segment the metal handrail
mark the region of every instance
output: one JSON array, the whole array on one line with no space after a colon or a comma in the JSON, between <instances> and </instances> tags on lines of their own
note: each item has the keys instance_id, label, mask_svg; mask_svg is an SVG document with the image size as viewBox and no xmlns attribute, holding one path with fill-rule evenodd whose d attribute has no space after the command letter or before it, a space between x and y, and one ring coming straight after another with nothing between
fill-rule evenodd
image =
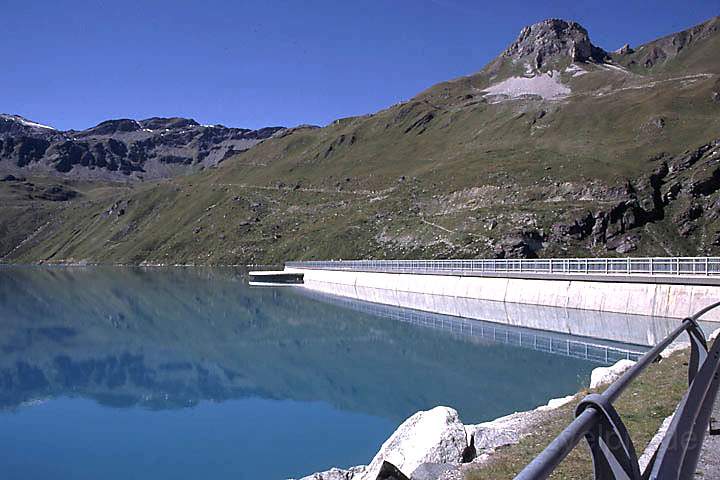
<instances>
[{"instance_id":1,"label":"metal handrail","mask_svg":"<svg viewBox=\"0 0 720 480\"><path fill-rule=\"evenodd\" d=\"M395 273L413 273L494 274L501 273L569 275L615 275L670 276L720 276L720 257L631 257L626 258L564 258L542 259L482 259L460 260L342 260L287 262L286 266L294 268Z\"/></svg>"},{"instance_id":2,"label":"metal handrail","mask_svg":"<svg viewBox=\"0 0 720 480\"><path fill-rule=\"evenodd\" d=\"M718 389L718 371L720 367L720 342L715 341L709 353L705 337L697 322L702 315L719 306L718 301L684 320L682 324L649 351L602 393L589 395L581 401L576 410L576 418L529 464L516 476L515 480L539 480L547 478L584 436L590 445L596 479L626 479L633 480L690 478L689 472L694 472L707 428L711 411ZM633 380L666 348L683 332L687 332L691 341L691 358L689 364L689 387L678 407L668 431L645 470L641 473L634 447L626 428L612 404Z\"/></svg>"}]
</instances>

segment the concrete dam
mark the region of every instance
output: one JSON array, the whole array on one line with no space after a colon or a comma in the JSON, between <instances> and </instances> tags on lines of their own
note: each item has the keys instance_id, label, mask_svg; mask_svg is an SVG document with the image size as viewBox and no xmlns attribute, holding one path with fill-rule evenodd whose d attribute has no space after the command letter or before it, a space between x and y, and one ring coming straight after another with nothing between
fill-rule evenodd
<instances>
[{"instance_id":1,"label":"concrete dam","mask_svg":"<svg viewBox=\"0 0 720 480\"><path fill-rule=\"evenodd\" d=\"M376 260L287 262L284 269L289 274L302 274L304 289L381 304L474 319L492 319L510 324L514 323L516 305L561 308L557 312L582 310L589 319L594 318L592 312L612 313L677 319L684 318L720 299L720 257L649 258L504 259L496 260ZM720 322L720 310L713 310L704 317L705 321ZM565 331L578 330L577 316L572 314ZM591 328L622 328L622 325L595 325ZM563 323L563 318L552 320L555 326ZM531 327L543 329L544 325L537 324ZM590 332L573 332L582 336Z\"/></svg>"}]
</instances>

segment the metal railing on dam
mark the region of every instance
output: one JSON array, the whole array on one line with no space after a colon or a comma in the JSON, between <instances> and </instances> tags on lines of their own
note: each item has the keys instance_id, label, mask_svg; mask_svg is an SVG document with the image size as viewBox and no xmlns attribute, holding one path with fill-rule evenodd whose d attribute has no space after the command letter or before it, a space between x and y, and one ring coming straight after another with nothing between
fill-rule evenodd
<instances>
[{"instance_id":1,"label":"metal railing on dam","mask_svg":"<svg viewBox=\"0 0 720 480\"><path fill-rule=\"evenodd\" d=\"M705 336L697 322L702 315L719 306L719 301L685 319L675 330L648 352L632 367L602 393L587 395L576 408L576 418L529 464L516 476L515 480L539 480L548 478L583 437L587 440L593 457L594 478L606 480L638 480L653 479L672 480L693 478L718 390L720 373L720 341L716 340L709 352ZM688 366L689 386L678 406L665 435L645 469L641 472L635 448L628 432L613 404L627 386L653 362L682 332L687 332L691 341L691 354Z\"/></svg>"},{"instance_id":2,"label":"metal railing on dam","mask_svg":"<svg viewBox=\"0 0 720 480\"><path fill-rule=\"evenodd\" d=\"M640 276L679 276L702 277L720 276L720 257L675 257L631 258L571 258L537 259L478 259L456 260L343 260L287 262L286 267L306 269L315 269L370 272L469 275L515 274L556 275Z\"/></svg>"}]
</instances>

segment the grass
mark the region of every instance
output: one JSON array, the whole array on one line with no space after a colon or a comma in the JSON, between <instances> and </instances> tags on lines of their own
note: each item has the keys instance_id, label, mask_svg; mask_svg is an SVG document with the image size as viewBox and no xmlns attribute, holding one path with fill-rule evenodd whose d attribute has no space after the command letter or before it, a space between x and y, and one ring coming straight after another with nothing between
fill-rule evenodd
<instances>
[{"instance_id":1,"label":"grass","mask_svg":"<svg viewBox=\"0 0 720 480\"><path fill-rule=\"evenodd\" d=\"M654 435L664 419L673 413L687 387L688 352L685 350L674 354L657 364L653 364L635 380L614 404L629 432L639 457ZM482 468L469 472L465 480L497 479L512 479L555 438L574 419L574 410L581 396L590 392L582 392L577 400L552 412L545 421L534 431L517 444L498 449L492 456L490 462ZM571 480L592 478L592 461L588 445L583 441L575 448L556 470L550 478Z\"/></svg>"},{"instance_id":2,"label":"grass","mask_svg":"<svg viewBox=\"0 0 720 480\"><path fill-rule=\"evenodd\" d=\"M343 119L321 129L301 129L280 138L271 138L209 170L182 178L135 185L69 183L83 195L66 203L30 200L0 184L0 257L6 262L187 263L210 264L275 263L291 259L342 258L492 257L505 236L529 228L549 234L556 222L570 223L588 211L595 213L625 199L620 192L656 167L658 154L677 155L715 139L720 128L720 103L712 99L720 74L713 55L717 35L686 50L679 60L685 65L706 65L712 76L688 80L668 80L672 61L661 70L632 75L590 66L586 74L570 80L574 94L558 102L527 98L493 104L478 93L490 82L489 70L430 88L413 99L370 115ZM706 200L707 208L699 229L688 238L679 236L670 214L662 222L648 227L634 255L717 254L720 222L711 215L717 195ZM550 241L540 256L587 255L606 256L614 254L586 240L562 245ZM110 214L116 201L125 204L124 215ZM662 128L651 127L657 118L663 118ZM513 73L503 66L500 75Z\"/></svg>"}]
</instances>

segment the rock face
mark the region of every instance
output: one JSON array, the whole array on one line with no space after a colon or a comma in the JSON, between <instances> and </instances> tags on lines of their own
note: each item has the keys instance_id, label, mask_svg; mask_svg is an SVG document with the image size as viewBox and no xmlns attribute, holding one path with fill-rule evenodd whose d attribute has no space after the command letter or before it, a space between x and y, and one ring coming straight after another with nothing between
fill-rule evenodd
<instances>
[{"instance_id":1,"label":"rock face","mask_svg":"<svg viewBox=\"0 0 720 480\"><path fill-rule=\"evenodd\" d=\"M161 178L217 164L234 153L246 150L282 129L278 126L257 130L230 128L219 125L209 126L201 125L192 119L155 117L139 121L128 119L109 120L83 131L59 131L14 115L0 115L0 172L14 173L29 169L62 174L71 172L87 178Z\"/></svg>"},{"instance_id":2,"label":"rock face","mask_svg":"<svg viewBox=\"0 0 720 480\"><path fill-rule=\"evenodd\" d=\"M644 46L642 50L635 51L631 49L626 51L618 51L617 54L626 55L636 54L630 64L638 64L648 69L658 66L675 57L683 51L695 44L716 34L720 29L720 17L715 17L708 21L687 30L663 37Z\"/></svg>"},{"instance_id":3,"label":"rock face","mask_svg":"<svg viewBox=\"0 0 720 480\"><path fill-rule=\"evenodd\" d=\"M663 220L666 216L671 219L679 237L684 239L696 234L702 222L715 222L720 219L720 166L720 140L715 140L699 147L671 157L663 157L651 160L657 164L649 173L639 178L627 181L624 191L611 207L593 212L587 212L570 223L557 223L552 225L549 240L557 244L566 244L574 242L589 242L588 247L602 247L606 250L624 254L636 250L642 242L643 234L642 227ZM522 257L532 257L537 250L517 248L509 250Z\"/></svg>"},{"instance_id":4,"label":"rock face","mask_svg":"<svg viewBox=\"0 0 720 480\"><path fill-rule=\"evenodd\" d=\"M539 71L547 71L557 66L555 61L603 62L608 56L604 50L592 44L587 31L579 23L556 19L549 19L524 28L516 39L501 56L517 61L529 63Z\"/></svg>"},{"instance_id":5,"label":"rock face","mask_svg":"<svg viewBox=\"0 0 720 480\"><path fill-rule=\"evenodd\" d=\"M498 258L537 258L536 252L543 248L543 235L536 230L525 230L511 233L501 239L495 249L495 253Z\"/></svg>"}]
</instances>

